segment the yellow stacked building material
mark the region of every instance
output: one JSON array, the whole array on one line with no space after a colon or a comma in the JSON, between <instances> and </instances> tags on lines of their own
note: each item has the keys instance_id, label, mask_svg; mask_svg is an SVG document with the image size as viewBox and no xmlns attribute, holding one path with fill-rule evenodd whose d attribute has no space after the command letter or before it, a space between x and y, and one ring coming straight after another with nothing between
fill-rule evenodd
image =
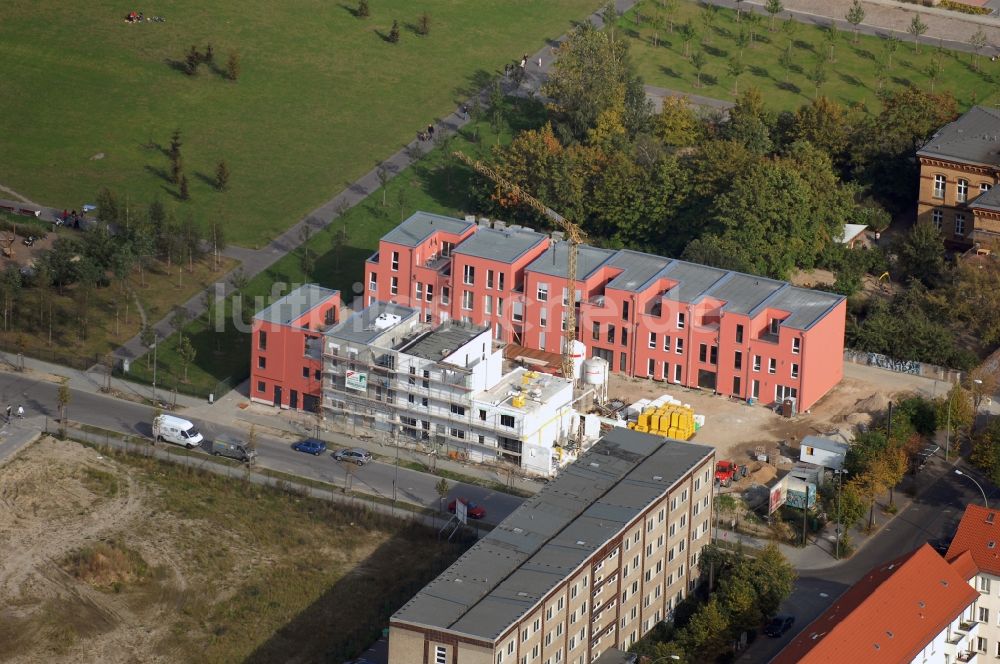
<instances>
[{"instance_id":1,"label":"yellow stacked building material","mask_svg":"<svg viewBox=\"0 0 1000 664\"><path fill-rule=\"evenodd\" d=\"M519 408L523 408L525 404L526 400L525 396L522 393L513 397L511 402L513 406Z\"/></svg>"},{"instance_id":2,"label":"yellow stacked building material","mask_svg":"<svg viewBox=\"0 0 1000 664\"><path fill-rule=\"evenodd\" d=\"M638 425L635 427L635 431L642 432L649 432L649 431L648 427L642 425Z\"/></svg>"},{"instance_id":3,"label":"yellow stacked building material","mask_svg":"<svg viewBox=\"0 0 1000 664\"><path fill-rule=\"evenodd\" d=\"M636 427L636 423L630 421L628 422L627 423L627 428L630 429L635 429Z\"/></svg>"},{"instance_id":4,"label":"yellow stacked building material","mask_svg":"<svg viewBox=\"0 0 1000 664\"><path fill-rule=\"evenodd\" d=\"M651 407L639 414L636 430L647 431L657 435L682 440L687 440L691 438L696 430L693 410L688 406L672 405L657 407Z\"/></svg>"},{"instance_id":5,"label":"yellow stacked building material","mask_svg":"<svg viewBox=\"0 0 1000 664\"><path fill-rule=\"evenodd\" d=\"M648 431L649 423L649 411L642 411L638 416L637 425L645 427Z\"/></svg>"}]
</instances>

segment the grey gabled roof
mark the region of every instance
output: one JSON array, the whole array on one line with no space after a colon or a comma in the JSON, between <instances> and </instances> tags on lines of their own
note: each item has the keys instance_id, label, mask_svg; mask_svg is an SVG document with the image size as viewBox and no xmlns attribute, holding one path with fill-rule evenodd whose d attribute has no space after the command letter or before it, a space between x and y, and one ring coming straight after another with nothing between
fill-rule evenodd
<instances>
[{"instance_id":1,"label":"grey gabled roof","mask_svg":"<svg viewBox=\"0 0 1000 664\"><path fill-rule=\"evenodd\" d=\"M528 265L526 271L552 276L566 278L569 242L565 241L559 241L551 244L546 251ZM595 270L605 264L607 260L615 254L614 250L598 248L587 245L580 245L578 250L577 269L576 279L583 280Z\"/></svg>"},{"instance_id":2,"label":"grey gabled roof","mask_svg":"<svg viewBox=\"0 0 1000 664\"><path fill-rule=\"evenodd\" d=\"M494 260L506 263L513 263L527 252L546 240L546 235L525 229L518 229L496 230L488 228L480 228L477 232L453 248L452 253Z\"/></svg>"},{"instance_id":3,"label":"grey gabled roof","mask_svg":"<svg viewBox=\"0 0 1000 664\"><path fill-rule=\"evenodd\" d=\"M294 290L276 301L256 314L254 318L261 321L277 324L286 325L299 318L332 296L338 293L338 291L322 287L315 284L306 284Z\"/></svg>"},{"instance_id":4,"label":"grey gabled roof","mask_svg":"<svg viewBox=\"0 0 1000 664\"><path fill-rule=\"evenodd\" d=\"M484 332L489 330L489 327L469 324L454 320L449 320L437 328L430 331L398 349L401 353L434 361L439 361L451 354L446 351L455 351Z\"/></svg>"},{"instance_id":5,"label":"grey gabled roof","mask_svg":"<svg viewBox=\"0 0 1000 664\"><path fill-rule=\"evenodd\" d=\"M778 290L765 304L769 307L789 312L790 316L781 321L781 326L795 329L806 330L823 317L829 311L846 299L843 295L817 290L787 286Z\"/></svg>"},{"instance_id":6,"label":"grey gabled roof","mask_svg":"<svg viewBox=\"0 0 1000 664\"><path fill-rule=\"evenodd\" d=\"M986 209L994 211L1000 211L1000 186L994 186L989 190L981 194L969 203L969 207Z\"/></svg>"},{"instance_id":7,"label":"grey gabled roof","mask_svg":"<svg viewBox=\"0 0 1000 664\"><path fill-rule=\"evenodd\" d=\"M326 330L325 335L333 339L365 345L369 344L380 336L386 333L387 329L380 329L375 326L375 320L383 313L400 317L400 323L406 322L411 318L419 315L419 311L412 308L388 302L377 301L363 309L354 313L340 323Z\"/></svg>"},{"instance_id":8,"label":"grey gabled roof","mask_svg":"<svg viewBox=\"0 0 1000 664\"><path fill-rule=\"evenodd\" d=\"M850 447L847 443L817 436L805 436L800 443L802 447L809 446L833 453L846 454Z\"/></svg>"},{"instance_id":9,"label":"grey gabled roof","mask_svg":"<svg viewBox=\"0 0 1000 664\"><path fill-rule=\"evenodd\" d=\"M938 158L965 163L995 166L1000 166L1000 111L982 106L975 106L960 117L942 128L916 153L920 156Z\"/></svg>"},{"instance_id":10,"label":"grey gabled roof","mask_svg":"<svg viewBox=\"0 0 1000 664\"><path fill-rule=\"evenodd\" d=\"M624 270L607 284L607 288L636 292L640 292L645 284L663 270L672 261L670 259L646 253L629 250L619 250L606 262L607 266Z\"/></svg>"},{"instance_id":11,"label":"grey gabled roof","mask_svg":"<svg viewBox=\"0 0 1000 664\"><path fill-rule=\"evenodd\" d=\"M450 217L418 211L412 215L381 238L384 241L405 246L414 247L420 244L435 232L440 231L453 234L460 234L472 227L474 223Z\"/></svg>"},{"instance_id":12,"label":"grey gabled roof","mask_svg":"<svg viewBox=\"0 0 1000 664\"><path fill-rule=\"evenodd\" d=\"M574 573L588 558L699 464L715 453L712 447L670 440L618 427L611 432L537 494L523 503L508 517L393 615L392 621L413 624L494 642L517 620L536 606L548 592Z\"/></svg>"}]
</instances>

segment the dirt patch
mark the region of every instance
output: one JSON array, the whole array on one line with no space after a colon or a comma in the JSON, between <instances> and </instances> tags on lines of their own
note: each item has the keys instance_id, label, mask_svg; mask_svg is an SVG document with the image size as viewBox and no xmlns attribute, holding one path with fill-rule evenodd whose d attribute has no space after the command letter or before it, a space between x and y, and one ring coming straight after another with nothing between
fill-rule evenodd
<instances>
[{"instance_id":1,"label":"dirt patch","mask_svg":"<svg viewBox=\"0 0 1000 664\"><path fill-rule=\"evenodd\" d=\"M380 516L224 478L148 458L105 453L71 442L43 438L0 470L0 661L18 663L125 662L342 661L356 656L377 637L381 624L421 586L446 567L464 549L439 541L429 532Z\"/></svg>"},{"instance_id":2,"label":"dirt patch","mask_svg":"<svg viewBox=\"0 0 1000 664\"><path fill-rule=\"evenodd\" d=\"M797 270L792 276L790 280L793 285L803 287L811 288L817 285L833 285L836 281L836 275L831 271L817 268L810 270Z\"/></svg>"}]
</instances>

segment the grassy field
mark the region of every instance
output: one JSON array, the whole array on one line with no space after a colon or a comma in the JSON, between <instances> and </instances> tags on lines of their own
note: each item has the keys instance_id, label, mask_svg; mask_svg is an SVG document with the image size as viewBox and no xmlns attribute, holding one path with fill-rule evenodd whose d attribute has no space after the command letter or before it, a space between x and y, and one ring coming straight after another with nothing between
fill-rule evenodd
<instances>
[{"instance_id":1,"label":"grassy field","mask_svg":"<svg viewBox=\"0 0 1000 664\"><path fill-rule=\"evenodd\" d=\"M336 223L311 237L303 248L282 258L251 281L246 291L249 296L259 298L255 311L268 302L271 295L279 296L298 284L313 282L341 290L343 302L350 302L360 291L364 261L377 249L379 238L416 210L448 214L464 214L470 204L466 197L468 172L445 153L459 149L471 155L485 155L498 141L509 142L513 132L527 126L535 126L544 120L544 109L537 103L508 99L506 116L512 120L496 133L485 119L468 125L450 143L440 146L388 183L384 191L380 188ZM214 391L216 396L249 376L249 336L238 331L231 324L221 333L204 317L191 323L185 331L197 350L196 366L189 367L187 383L183 382L175 335L162 344L157 353L158 385L202 396ZM152 373L148 356L132 365L132 376L149 383ZM308 275L303 269L303 252L307 250L315 253L315 265ZM233 317L230 312L225 318L231 323Z\"/></svg>"},{"instance_id":2,"label":"grassy field","mask_svg":"<svg viewBox=\"0 0 1000 664\"><path fill-rule=\"evenodd\" d=\"M3 481L19 488L0 518L6 536L0 544L0 567L6 582L0 604L0 660L62 662L97 661L120 664L133 661L200 662L344 661L355 657L377 638L391 614L462 552L464 546L439 542L432 532L355 508L323 502L147 458L88 448L73 442L43 439L2 470ZM56 577L48 570L53 560L67 575Z\"/></svg>"},{"instance_id":3,"label":"grassy field","mask_svg":"<svg viewBox=\"0 0 1000 664\"><path fill-rule=\"evenodd\" d=\"M739 48L739 34L750 29L745 17L738 25L735 11L719 9L710 28L705 23L706 10L694 2L682 0L673 14L668 16L655 2L646 3L641 24L636 26L634 10L621 18L616 29L630 37L632 57L647 84L722 99L733 99L736 88L729 64L734 57L744 65L738 80L738 89L754 86L762 91L765 102L775 110L794 110L814 97L817 91L811 75L821 62L826 76L818 92L846 106L860 101L871 109L878 109L879 63L885 67L882 89L909 86L952 92L962 108L978 103L987 104L1000 102L996 64L980 57L981 71L974 70L973 55L922 45L917 53L911 40L899 43L889 62L885 39L861 35L855 45L852 33L837 31L833 49L833 60L829 62L830 45L825 28L793 22L793 32L785 30L781 16L776 17L774 31L769 30L770 18L763 15L754 43ZM681 26L689 20L698 35L689 42L689 57L685 57L685 42ZM658 45L654 46L654 17L659 10L662 17ZM700 86L694 64L696 51L704 56ZM930 73L935 61L941 63L933 87ZM675 21L672 33L666 18ZM790 43L789 57L781 58Z\"/></svg>"},{"instance_id":4,"label":"grassy field","mask_svg":"<svg viewBox=\"0 0 1000 664\"><path fill-rule=\"evenodd\" d=\"M4 92L0 97L0 182L43 204L77 209L104 185L137 202L160 198L181 214L193 213L198 220L221 218L231 243L258 248L403 145L434 118L449 113L502 66L563 33L598 6L598 0L431 0L416 4L406 0L373 0L371 18L355 17L356 1L294 0L278 4L265 0L206 2L179 0L142 5L147 16L163 15L165 23L126 24L122 18L129 7L117 3L52 0L8 0L0 5L0 61ZM190 184L191 200L179 202L177 188L168 181L165 148L175 127L183 132L182 160ZM202 65L196 77L181 72L185 55L193 44L202 51L212 43L216 65ZM211 184L218 160L226 160L231 174L229 191L218 193ZM223 75L230 52L239 52L242 75L233 83ZM424 10L431 15L430 35L420 37L413 26ZM395 18L403 32L397 45L384 40Z\"/></svg>"}]
</instances>

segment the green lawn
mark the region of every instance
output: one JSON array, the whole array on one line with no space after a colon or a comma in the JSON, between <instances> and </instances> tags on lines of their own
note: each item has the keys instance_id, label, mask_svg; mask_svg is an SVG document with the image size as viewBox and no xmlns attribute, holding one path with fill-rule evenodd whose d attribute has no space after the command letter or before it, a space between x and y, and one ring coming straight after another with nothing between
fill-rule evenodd
<instances>
[{"instance_id":1,"label":"green lawn","mask_svg":"<svg viewBox=\"0 0 1000 664\"><path fill-rule=\"evenodd\" d=\"M403 219L418 210L461 216L475 206L467 198L470 171L444 154L457 149L476 156L486 155L499 138L486 119L466 126L449 144L440 146L388 183L384 191L380 188L328 228L312 236L305 245L316 254L315 265L308 276L303 269L303 249L288 254L252 280L246 290L247 295L260 298L255 310L261 308L275 296L284 295L294 285L313 282L340 290L343 301L348 304L360 290L364 275L364 262L377 248L379 239ZM158 386L203 395L214 392L217 397L249 376L250 347L248 335L238 332L232 324L233 316L228 312L225 318L230 323L224 332L217 332L205 316L191 323L185 329L197 351L195 362L188 369L188 382L183 381L183 369L176 352L177 335L163 342L157 352ZM513 131L544 123L545 111L538 103L507 98L507 116L515 126L503 126L499 136L500 142L509 143ZM152 376L148 355L132 364L132 377L149 382ZM334 238L346 232L346 241L338 245Z\"/></svg>"},{"instance_id":2,"label":"green lawn","mask_svg":"<svg viewBox=\"0 0 1000 664\"><path fill-rule=\"evenodd\" d=\"M892 57L892 67L887 66L886 40L861 35L856 45L852 32L838 32L833 48L834 61L825 61L831 47L824 28L798 23L790 34L783 29L781 17L776 17L774 31L769 30L770 18L764 15L755 44L745 46L742 53L743 72L738 81L740 90L752 85L761 90L766 103L776 110L792 110L811 100L817 92L810 74L824 61L825 81L819 88L820 93L844 105L861 102L872 108L878 108L878 62L885 62L884 89L912 85L927 90L932 88L929 72L935 59L940 60L940 69L934 87L935 91L950 91L964 108L976 103L1000 103L999 77L995 75L996 65L980 57L983 73L973 68L973 55L922 45L916 54L912 40L901 42ZM750 32L746 19L737 25L735 11L719 9L711 29L707 28L703 18L706 11L694 2L682 0L673 15L674 29L670 31L667 14L655 3L646 3L642 25L636 27L634 11L621 18L616 29L630 37L632 57L646 83L676 90L722 99L734 99L734 78L730 73L730 60L739 57L738 37L742 29ZM701 52L704 57L700 86L691 57L686 57L682 26L689 19L698 36L690 41L690 53ZM653 44L655 15L658 10L663 18L658 47ZM781 63L781 56L790 42L792 46L787 70Z\"/></svg>"},{"instance_id":3,"label":"green lawn","mask_svg":"<svg viewBox=\"0 0 1000 664\"><path fill-rule=\"evenodd\" d=\"M7 0L0 5L0 69L4 85L0 101L0 182L39 202L69 209L93 201L99 188L108 186L134 202L161 198L180 214L193 213L197 219L222 218L230 243L258 248L414 137L416 130L452 110L504 64L542 46L599 6L598 0L372 0L372 17L362 20L353 16L354 0L155 1L141 6L147 16L163 15L166 23L125 24L122 17L133 5L59 0ZM169 163L164 150L175 127L183 131L182 155L192 200L177 201L177 188L166 180ZM217 72L203 65L195 78L178 71L190 46L202 49L213 44ZM231 173L230 190L220 194L210 186L217 162L225 159ZM234 84L220 75L231 50L241 55L242 74ZM424 10L432 16L430 36L417 36L412 26ZM395 18L401 24L401 41L394 45L383 40Z\"/></svg>"}]
</instances>

